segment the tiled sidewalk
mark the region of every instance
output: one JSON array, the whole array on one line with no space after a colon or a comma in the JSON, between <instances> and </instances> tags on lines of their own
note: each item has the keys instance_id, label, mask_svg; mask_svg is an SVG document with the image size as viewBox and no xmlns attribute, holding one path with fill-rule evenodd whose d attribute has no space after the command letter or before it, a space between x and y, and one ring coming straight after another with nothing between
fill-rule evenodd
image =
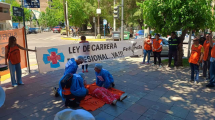
<instances>
[{"instance_id":1,"label":"tiled sidewalk","mask_svg":"<svg viewBox=\"0 0 215 120\"><path fill-rule=\"evenodd\" d=\"M111 72L115 80L116 88L125 91L129 97L122 102L117 102L116 106L109 105L107 104L95 111L91 112L98 120L215 120L215 89L211 89L205 88L205 82L202 82L203 78L200 77L200 82L197 86L187 82L190 77L190 73L189 68L182 68L175 71L163 69L159 70L154 67L139 64L142 59L140 58L129 58L125 60L118 60L102 62L104 68ZM0 120L53 120L55 114L59 111L65 109L64 105L60 98L54 98L51 87L58 86L58 81L62 76L64 71L60 70L44 74L39 74L34 67L35 71L23 78L25 85L16 87L16 88L11 87L10 83L6 83L2 85L6 93L6 102L0 109ZM95 74L93 70L94 65L89 65L89 73L86 73L86 80L90 83L95 82Z\"/></svg>"}]
</instances>

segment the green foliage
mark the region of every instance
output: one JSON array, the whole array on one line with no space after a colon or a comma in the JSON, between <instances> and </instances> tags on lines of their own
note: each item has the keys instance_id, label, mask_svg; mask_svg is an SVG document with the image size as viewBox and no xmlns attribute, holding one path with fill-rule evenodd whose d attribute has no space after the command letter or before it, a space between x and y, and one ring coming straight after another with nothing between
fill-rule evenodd
<instances>
[{"instance_id":1,"label":"green foliage","mask_svg":"<svg viewBox=\"0 0 215 120\"><path fill-rule=\"evenodd\" d=\"M42 12L41 11L40 16L38 20L40 26L45 27L53 27L58 25L60 20L61 21L63 20L59 18L60 17L55 14L57 14L56 11L47 7L46 10L46 12Z\"/></svg>"},{"instance_id":2,"label":"green foliage","mask_svg":"<svg viewBox=\"0 0 215 120\"><path fill-rule=\"evenodd\" d=\"M212 15L211 6L212 0L146 0L142 3L138 3L138 4L143 10L143 17L145 20L146 25L147 23L147 27L149 27L154 28L156 33L160 33L164 35L168 35L172 31L181 30L179 29L186 30L194 30L198 31L198 30L207 28L214 29L214 25L213 25L215 17Z\"/></svg>"}]
</instances>

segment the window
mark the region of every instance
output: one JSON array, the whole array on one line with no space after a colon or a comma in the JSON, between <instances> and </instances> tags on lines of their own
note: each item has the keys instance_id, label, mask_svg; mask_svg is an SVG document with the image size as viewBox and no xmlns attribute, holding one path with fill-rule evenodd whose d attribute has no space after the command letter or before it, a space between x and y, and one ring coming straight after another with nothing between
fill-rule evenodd
<instances>
[{"instance_id":1,"label":"window","mask_svg":"<svg viewBox=\"0 0 215 120\"><path fill-rule=\"evenodd\" d=\"M5 13L9 13L9 9L5 8L3 8L3 12Z\"/></svg>"},{"instance_id":2,"label":"window","mask_svg":"<svg viewBox=\"0 0 215 120\"><path fill-rule=\"evenodd\" d=\"M0 8L0 12L3 12L3 8L1 6Z\"/></svg>"},{"instance_id":3,"label":"window","mask_svg":"<svg viewBox=\"0 0 215 120\"><path fill-rule=\"evenodd\" d=\"M3 30L4 28L3 24L0 24L0 30Z\"/></svg>"}]
</instances>

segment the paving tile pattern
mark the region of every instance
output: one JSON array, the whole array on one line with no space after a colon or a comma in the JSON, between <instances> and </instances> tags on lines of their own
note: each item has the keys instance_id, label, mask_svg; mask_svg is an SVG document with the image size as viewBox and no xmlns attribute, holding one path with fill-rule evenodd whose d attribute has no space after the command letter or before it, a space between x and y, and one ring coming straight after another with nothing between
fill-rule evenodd
<instances>
[{"instance_id":1,"label":"paving tile pattern","mask_svg":"<svg viewBox=\"0 0 215 120\"><path fill-rule=\"evenodd\" d=\"M205 88L205 82L203 82L203 78L200 77L200 82L197 86L187 82L190 77L190 72L189 68L182 68L175 70L167 70L164 66L161 70L149 65L141 65L142 58L128 58L124 59L121 59L109 61L101 62L105 69L109 70L115 79L116 88L124 91L129 95L123 102L118 101L115 106L107 104L95 111L90 111L92 115L94 115L97 120L215 120L215 90L211 89ZM63 76L64 70L59 70L42 74L38 73L37 67L32 68L32 73L23 77L23 82L26 84L15 88L11 87L10 83L5 82L1 85L6 93L6 102L0 109L0 120L53 120L56 113L61 110L65 109L64 104L60 98L54 98L52 91L52 87L57 87L59 79ZM95 82L94 64L91 65L89 65L89 73L86 73L86 79L89 84ZM77 72L81 72L80 67Z\"/></svg>"}]
</instances>

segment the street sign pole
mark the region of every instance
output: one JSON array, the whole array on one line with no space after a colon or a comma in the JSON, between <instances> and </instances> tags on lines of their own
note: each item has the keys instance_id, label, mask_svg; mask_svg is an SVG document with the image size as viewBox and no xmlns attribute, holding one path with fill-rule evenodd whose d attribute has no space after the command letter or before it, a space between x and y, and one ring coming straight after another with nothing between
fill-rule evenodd
<instances>
[{"instance_id":1,"label":"street sign pole","mask_svg":"<svg viewBox=\"0 0 215 120\"><path fill-rule=\"evenodd\" d=\"M114 23L113 28L114 26L114 31L116 31L116 18L114 16ZM115 6L116 0L114 0L114 8Z\"/></svg>"},{"instance_id":2,"label":"street sign pole","mask_svg":"<svg viewBox=\"0 0 215 120\"><path fill-rule=\"evenodd\" d=\"M93 17L94 28L95 30L94 29L95 33L95 40L96 38L96 26L95 17Z\"/></svg>"},{"instance_id":3,"label":"street sign pole","mask_svg":"<svg viewBox=\"0 0 215 120\"><path fill-rule=\"evenodd\" d=\"M24 0L22 0L22 11L23 15L22 13L23 17L23 23L24 29L25 41L25 45L28 50L27 38L26 33L25 19L24 8ZM30 64L28 51L26 51L27 63L27 68L29 74L30 72Z\"/></svg>"},{"instance_id":4,"label":"street sign pole","mask_svg":"<svg viewBox=\"0 0 215 120\"><path fill-rule=\"evenodd\" d=\"M105 37L105 24L104 26L104 39Z\"/></svg>"},{"instance_id":5,"label":"street sign pole","mask_svg":"<svg viewBox=\"0 0 215 120\"><path fill-rule=\"evenodd\" d=\"M121 41L124 40L124 0L120 1L122 2L121 5L122 3L121 7L122 11L121 20Z\"/></svg>"}]
</instances>

